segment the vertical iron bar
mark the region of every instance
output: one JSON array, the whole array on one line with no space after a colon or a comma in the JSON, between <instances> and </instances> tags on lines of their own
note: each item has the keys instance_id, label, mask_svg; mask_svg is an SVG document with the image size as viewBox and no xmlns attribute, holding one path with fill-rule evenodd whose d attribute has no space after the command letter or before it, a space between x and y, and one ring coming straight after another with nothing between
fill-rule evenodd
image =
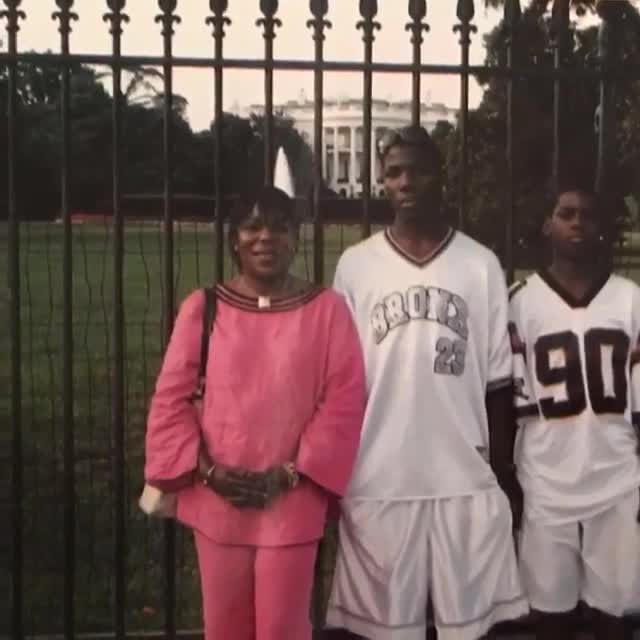
<instances>
[{"instance_id":1,"label":"vertical iron bar","mask_svg":"<svg viewBox=\"0 0 640 640\"><path fill-rule=\"evenodd\" d=\"M412 45L412 62L413 66L412 75L412 105L411 110L412 114L411 121L413 126L419 126L421 118L421 74L420 70L421 60L421 49L423 42L423 32L429 32L429 26L423 22L427 12L427 4L426 0L409 0L408 11L412 21L405 25L405 30L412 33L411 41Z\"/></svg>"},{"instance_id":2,"label":"vertical iron bar","mask_svg":"<svg viewBox=\"0 0 640 640\"><path fill-rule=\"evenodd\" d=\"M264 129L264 167L265 185L273 185L274 163L273 110L273 66L273 42L275 38L275 28L282 25L281 21L275 17L278 7L278 0L260 0L260 9L264 16L256 21L256 26L263 26L263 35L265 42L265 54L264 58L266 63L264 82L265 94Z\"/></svg>"},{"instance_id":3,"label":"vertical iron bar","mask_svg":"<svg viewBox=\"0 0 640 640\"><path fill-rule=\"evenodd\" d=\"M113 99L112 104L112 184L113 224L113 339L112 454L112 467L114 494L114 535L113 558L115 575L114 586L114 630L116 640L125 640L125 604L126 536L124 435L125 431L124 346L124 307L123 284L124 250L124 219L121 204L122 121L123 110L121 48L122 25L130 20L123 10L127 0L106 0L111 12L105 14L103 20L111 22Z\"/></svg>"},{"instance_id":4,"label":"vertical iron bar","mask_svg":"<svg viewBox=\"0 0 640 640\"><path fill-rule=\"evenodd\" d=\"M505 263L508 283L513 283L515 274L514 254L515 200L515 184L513 132L514 120L514 77L510 73L507 80L507 147L506 151L508 188L507 189L507 218L505 228ZM514 47L521 16L521 9L519 0L507 0L505 4L504 26L507 32L507 69L512 71L514 60Z\"/></svg>"},{"instance_id":5,"label":"vertical iron bar","mask_svg":"<svg viewBox=\"0 0 640 640\"><path fill-rule=\"evenodd\" d=\"M214 214L215 218L215 270L214 275L216 282L221 282L224 276L224 236L222 174L222 143L223 121L223 68L220 64L214 71L214 180L215 204ZM218 62L223 60L223 40L225 36L224 26L231 24L230 19L224 15L228 7L228 0L210 0L209 4L213 15L206 18L206 24L213 27L213 31L215 51L215 58Z\"/></svg>"},{"instance_id":6,"label":"vertical iron bar","mask_svg":"<svg viewBox=\"0 0 640 640\"><path fill-rule=\"evenodd\" d=\"M71 215L69 190L70 138L70 64L63 64L61 68L61 97L60 110L62 134L61 171L61 213L63 221L63 391L64 457L64 581L63 614L65 639L73 640L75 631L75 515L75 460L74 387L73 360L74 351L73 334L73 268ZM71 12L74 0L55 0L59 10L53 13L52 18L60 21L59 31L61 35L61 54L69 55L69 38L71 30L71 20L77 20L77 15Z\"/></svg>"},{"instance_id":7,"label":"vertical iron bar","mask_svg":"<svg viewBox=\"0 0 640 640\"><path fill-rule=\"evenodd\" d=\"M554 69L559 71L562 67L568 44L570 9L570 0L554 0L551 25L552 42L554 50ZM554 80L553 119L553 142L552 175L554 188L557 188L562 160L562 152L563 96L564 80L557 76Z\"/></svg>"},{"instance_id":8,"label":"vertical iron bar","mask_svg":"<svg viewBox=\"0 0 640 640\"><path fill-rule=\"evenodd\" d=\"M310 10L314 18L307 21L307 28L313 28L313 37L315 45L314 94L314 149L313 220L313 244L314 258L313 278L315 283L320 284L324 283L324 231L321 207L321 195L323 159L323 104L324 100L323 85L323 72L322 67L324 42L325 38L324 33L325 28L331 28L331 23L325 19L328 8L328 0L310 0Z\"/></svg>"},{"instance_id":9,"label":"vertical iron bar","mask_svg":"<svg viewBox=\"0 0 640 640\"><path fill-rule=\"evenodd\" d=\"M24 636L23 601L23 578L24 562L23 539L23 450L22 427L22 381L21 376L22 358L20 321L21 311L20 286L20 222L16 194L16 179L18 112L17 96L18 84L17 62L12 60L8 63L7 148L8 170L7 180L8 210L8 286L10 302L11 368L12 471L12 640L22 640ZM13 55L17 55L17 34L19 30L19 19L25 19L25 13L18 10L19 0L3 0L8 9L0 11L0 18L7 19L8 52Z\"/></svg>"},{"instance_id":10,"label":"vertical iron bar","mask_svg":"<svg viewBox=\"0 0 640 640\"><path fill-rule=\"evenodd\" d=\"M363 209L361 233L362 237L368 237L371 233L370 205L371 191L371 164L372 112L372 92L373 78L370 67L365 69L363 78L363 166L362 187ZM360 14L363 19L357 22L356 28L363 30L364 53L364 61L366 65L371 65L375 30L381 28L380 24L374 20L378 10L377 0L360 0ZM334 147L334 153L339 153L337 135Z\"/></svg>"},{"instance_id":11,"label":"vertical iron bar","mask_svg":"<svg viewBox=\"0 0 640 640\"><path fill-rule=\"evenodd\" d=\"M163 50L165 61L163 68L164 90L163 119L163 174L164 196L163 200L164 280L165 293L163 310L165 334L163 344L163 350L169 342L173 327L175 312L174 272L173 183L173 69L172 67L174 23L180 23L181 19L173 13L177 5L177 0L158 0L158 5L162 13L155 17L156 23L162 23ZM176 636L176 626L175 613L176 597L175 542L176 534L174 521L166 520L164 527L164 559L165 581L164 589L165 635L166 640L174 640Z\"/></svg>"},{"instance_id":12,"label":"vertical iron bar","mask_svg":"<svg viewBox=\"0 0 640 640\"><path fill-rule=\"evenodd\" d=\"M618 59L619 41L619 28L624 9L621 3L600 0L597 5L597 10L602 20L598 34L598 54L601 72L598 132L598 155L596 185L596 189L601 193L610 188L615 146L616 129L615 124L615 108L616 92L615 81L608 77Z\"/></svg>"},{"instance_id":13,"label":"vertical iron bar","mask_svg":"<svg viewBox=\"0 0 640 640\"><path fill-rule=\"evenodd\" d=\"M458 194L458 228L464 231L466 214L468 183L468 130L469 108L469 73L463 70L460 75L460 101L459 124L459 142L460 148ZM476 26L471 24L475 11L473 0L458 0L457 9L457 16L461 23L454 26L453 31L460 33L461 57L461 64L465 69L469 64L469 52L471 41L470 35L477 32Z\"/></svg>"}]
</instances>

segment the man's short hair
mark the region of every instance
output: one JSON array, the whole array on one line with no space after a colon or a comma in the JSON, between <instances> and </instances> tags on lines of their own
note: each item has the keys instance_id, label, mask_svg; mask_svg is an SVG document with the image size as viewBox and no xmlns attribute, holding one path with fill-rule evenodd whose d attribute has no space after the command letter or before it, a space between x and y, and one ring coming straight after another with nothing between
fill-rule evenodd
<instances>
[{"instance_id":1,"label":"man's short hair","mask_svg":"<svg viewBox=\"0 0 640 640\"><path fill-rule=\"evenodd\" d=\"M439 148L427 131L423 127L412 125L396 129L388 129L380 138L377 143L377 152L381 163L384 163L386 156L392 147L397 146L410 146L418 149L426 156L428 160L438 171L442 171L444 163L442 155Z\"/></svg>"}]
</instances>

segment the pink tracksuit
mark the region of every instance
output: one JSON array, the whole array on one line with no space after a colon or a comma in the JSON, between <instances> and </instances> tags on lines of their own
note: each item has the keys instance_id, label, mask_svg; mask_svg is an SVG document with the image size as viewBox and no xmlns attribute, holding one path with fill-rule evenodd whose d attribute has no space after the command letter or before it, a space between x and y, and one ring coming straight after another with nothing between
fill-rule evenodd
<instances>
[{"instance_id":1,"label":"pink tracksuit","mask_svg":"<svg viewBox=\"0 0 640 640\"><path fill-rule=\"evenodd\" d=\"M259 309L257 300L240 295L225 286L217 286L218 308L214 331L211 338L201 427L191 398L197 379L204 298L201 290L190 295L180 309L151 403L146 440L145 480L163 490L178 492L178 520L194 529L202 583L206 640L305 640L311 637L308 613L317 541L322 537L329 500L345 492L359 443L365 398L364 370L359 340L348 309L340 297L330 290L318 289L273 302L270 308ZM201 439L215 462L258 471L293 460L302 477L301 483L266 510L238 509L207 488L193 481Z\"/></svg>"}]
</instances>

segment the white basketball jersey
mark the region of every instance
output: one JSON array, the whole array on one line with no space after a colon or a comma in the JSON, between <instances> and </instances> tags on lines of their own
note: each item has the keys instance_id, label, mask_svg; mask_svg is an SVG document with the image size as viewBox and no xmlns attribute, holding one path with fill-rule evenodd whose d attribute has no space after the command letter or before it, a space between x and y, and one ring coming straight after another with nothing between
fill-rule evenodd
<instances>
[{"instance_id":1,"label":"white basketball jersey","mask_svg":"<svg viewBox=\"0 0 640 640\"><path fill-rule=\"evenodd\" d=\"M508 304L504 277L495 254L464 234L451 230L438 248L420 265L399 248L387 230L347 250L338 263L334 286L345 296L354 316L363 346L367 374L368 400L360 448L348 496L363 499L418 499L470 495L495 487L497 483L488 462L488 433L485 396L488 390L511 384L512 364L507 326Z\"/></svg>"},{"instance_id":2,"label":"white basketball jersey","mask_svg":"<svg viewBox=\"0 0 640 640\"><path fill-rule=\"evenodd\" d=\"M520 424L516 448L516 460L520 480L524 490L527 516L547 524L559 524L586 519L608 508L622 495L640 485L640 462L636 451L638 445L631 414L637 412L640 395L640 368L635 365L640 324L640 288L628 279L611 274L599 281L582 301L574 300L546 273L540 272L511 288L510 330L514 355L515 402Z\"/></svg>"}]
</instances>

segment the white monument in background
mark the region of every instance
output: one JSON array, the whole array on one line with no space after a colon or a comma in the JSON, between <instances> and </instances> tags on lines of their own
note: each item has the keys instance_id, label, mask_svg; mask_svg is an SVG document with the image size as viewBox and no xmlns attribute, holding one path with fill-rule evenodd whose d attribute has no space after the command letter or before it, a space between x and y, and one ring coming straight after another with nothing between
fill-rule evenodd
<instances>
[{"instance_id":1,"label":"white monument in background","mask_svg":"<svg viewBox=\"0 0 640 640\"><path fill-rule=\"evenodd\" d=\"M327 186L343 197L357 197L362 193L363 121L363 104L361 99L341 98L325 100L323 106L323 176ZM374 99L372 103L372 139L371 143L372 195L382 195L380 168L376 153L376 142L387 129L405 126L411 122L411 102ZM309 145L313 148L314 125L314 103L302 94L300 99L273 106L274 112L283 114L293 119L294 125ZM438 121L445 121L455 125L457 110L438 103L421 104L421 123L428 130L432 130ZM252 113L264 113L264 105L255 104L238 110L238 115L247 117Z\"/></svg>"},{"instance_id":2,"label":"white monument in background","mask_svg":"<svg viewBox=\"0 0 640 640\"><path fill-rule=\"evenodd\" d=\"M286 193L290 197L295 197L295 190L293 178L289 162L283 147L279 147L276 157L274 172L274 177L273 181L274 185Z\"/></svg>"}]
</instances>

